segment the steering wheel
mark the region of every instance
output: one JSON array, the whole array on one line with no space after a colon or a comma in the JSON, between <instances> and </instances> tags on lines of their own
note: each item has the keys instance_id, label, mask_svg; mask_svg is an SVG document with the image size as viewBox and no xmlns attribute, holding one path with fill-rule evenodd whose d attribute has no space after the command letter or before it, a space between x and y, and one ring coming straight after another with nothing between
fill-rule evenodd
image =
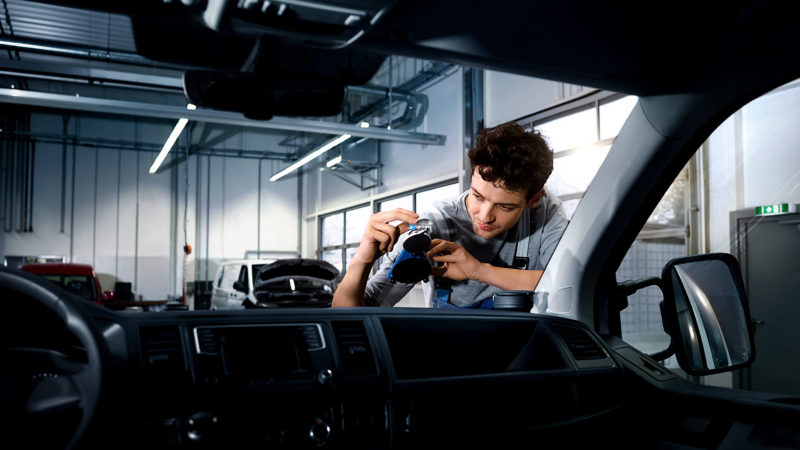
<instances>
[{"instance_id":1,"label":"steering wheel","mask_svg":"<svg viewBox=\"0 0 800 450\"><path fill-rule=\"evenodd\" d=\"M75 336L85 351L87 361L78 361L56 350L21 346L0 348L1 367L0 374L0 418L24 424L36 423L78 409L82 411L68 429L72 434L65 448L70 449L74 448L86 432L97 410L103 385L103 374L109 360L109 352L101 333L92 318L80 305L78 298L38 276L17 270L0 267L0 288L7 293L11 291L21 298L15 301L34 301L53 313L63 324L68 332ZM51 433L49 429L33 428L35 433ZM47 336L52 330L40 330Z\"/></svg>"}]
</instances>

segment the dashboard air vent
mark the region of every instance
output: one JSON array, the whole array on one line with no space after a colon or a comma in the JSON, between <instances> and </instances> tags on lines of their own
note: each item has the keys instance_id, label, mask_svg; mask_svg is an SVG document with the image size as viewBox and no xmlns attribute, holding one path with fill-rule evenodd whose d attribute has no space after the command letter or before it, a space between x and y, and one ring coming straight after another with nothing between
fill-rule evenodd
<instances>
[{"instance_id":1,"label":"dashboard air vent","mask_svg":"<svg viewBox=\"0 0 800 450\"><path fill-rule=\"evenodd\" d=\"M369 341L362 321L335 321L332 324L339 354L342 364L343 376L350 377L377 375L373 354L371 350Z\"/></svg>"},{"instance_id":2,"label":"dashboard air vent","mask_svg":"<svg viewBox=\"0 0 800 450\"><path fill-rule=\"evenodd\" d=\"M168 386L174 382L183 382L187 374L179 328L176 324L165 326L149 326L140 328L140 341L145 378L150 383Z\"/></svg>"},{"instance_id":3,"label":"dashboard air vent","mask_svg":"<svg viewBox=\"0 0 800 450\"><path fill-rule=\"evenodd\" d=\"M561 337L576 361L580 361L600 359L606 358L606 355L593 339L584 331L577 328L557 325L551 326Z\"/></svg>"},{"instance_id":4,"label":"dashboard air vent","mask_svg":"<svg viewBox=\"0 0 800 450\"><path fill-rule=\"evenodd\" d=\"M213 329L209 328L199 328L199 327L195 329L195 333L199 350L199 353L210 354L217 354L218 352L217 344L215 335Z\"/></svg>"}]
</instances>

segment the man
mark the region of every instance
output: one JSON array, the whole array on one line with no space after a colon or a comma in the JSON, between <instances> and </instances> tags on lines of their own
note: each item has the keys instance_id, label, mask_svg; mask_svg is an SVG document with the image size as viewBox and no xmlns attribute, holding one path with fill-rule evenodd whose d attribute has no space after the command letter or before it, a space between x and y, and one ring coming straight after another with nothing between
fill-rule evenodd
<instances>
[{"instance_id":1,"label":"man","mask_svg":"<svg viewBox=\"0 0 800 450\"><path fill-rule=\"evenodd\" d=\"M428 306L445 307L492 308L491 298L494 292L512 290L534 291L568 223L559 199L546 193L544 186L553 169L553 153L542 136L536 131L525 132L519 124L509 123L483 130L478 136L477 146L468 153L473 172L470 190L455 199L435 204L444 217L448 230L431 229L432 244L427 254L432 261L443 263L442 267L432 267L432 273L436 278L436 288L428 298ZM386 275L400 252L410 224L416 224L419 218L429 218L430 214L423 211L421 216L411 211L399 209L372 214L360 244L334 297L333 306L393 306L405 296L414 285L390 282ZM521 217L529 217L528 236L520 236L517 231ZM377 273L370 278L369 274L374 262L388 252ZM518 257L517 245L526 241L528 245L527 258ZM392 221L402 221L397 227L390 225ZM523 214L527 207L530 213Z\"/></svg>"}]
</instances>

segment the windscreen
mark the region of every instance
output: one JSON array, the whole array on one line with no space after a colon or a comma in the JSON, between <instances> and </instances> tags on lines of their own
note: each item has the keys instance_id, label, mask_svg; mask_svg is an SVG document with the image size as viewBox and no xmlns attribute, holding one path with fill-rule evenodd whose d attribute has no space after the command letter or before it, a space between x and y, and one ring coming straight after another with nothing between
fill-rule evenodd
<instances>
[{"instance_id":1,"label":"windscreen","mask_svg":"<svg viewBox=\"0 0 800 450\"><path fill-rule=\"evenodd\" d=\"M44 278L56 283L61 287L69 292L91 301L97 301L97 295L94 280L92 277L75 275L43 275Z\"/></svg>"}]
</instances>

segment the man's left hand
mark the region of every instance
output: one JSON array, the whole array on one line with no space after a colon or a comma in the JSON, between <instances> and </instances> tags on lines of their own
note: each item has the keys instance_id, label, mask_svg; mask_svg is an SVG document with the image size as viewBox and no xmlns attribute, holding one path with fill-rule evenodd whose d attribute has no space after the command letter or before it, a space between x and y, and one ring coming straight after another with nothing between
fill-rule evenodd
<instances>
[{"instance_id":1,"label":"man's left hand","mask_svg":"<svg viewBox=\"0 0 800 450\"><path fill-rule=\"evenodd\" d=\"M465 280L467 279L478 280L480 272L484 265L458 244L440 239L433 239L427 255L432 261L445 263L442 267L431 267L431 275L440 276L454 280Z\"/></svg>"}]
</instances>

